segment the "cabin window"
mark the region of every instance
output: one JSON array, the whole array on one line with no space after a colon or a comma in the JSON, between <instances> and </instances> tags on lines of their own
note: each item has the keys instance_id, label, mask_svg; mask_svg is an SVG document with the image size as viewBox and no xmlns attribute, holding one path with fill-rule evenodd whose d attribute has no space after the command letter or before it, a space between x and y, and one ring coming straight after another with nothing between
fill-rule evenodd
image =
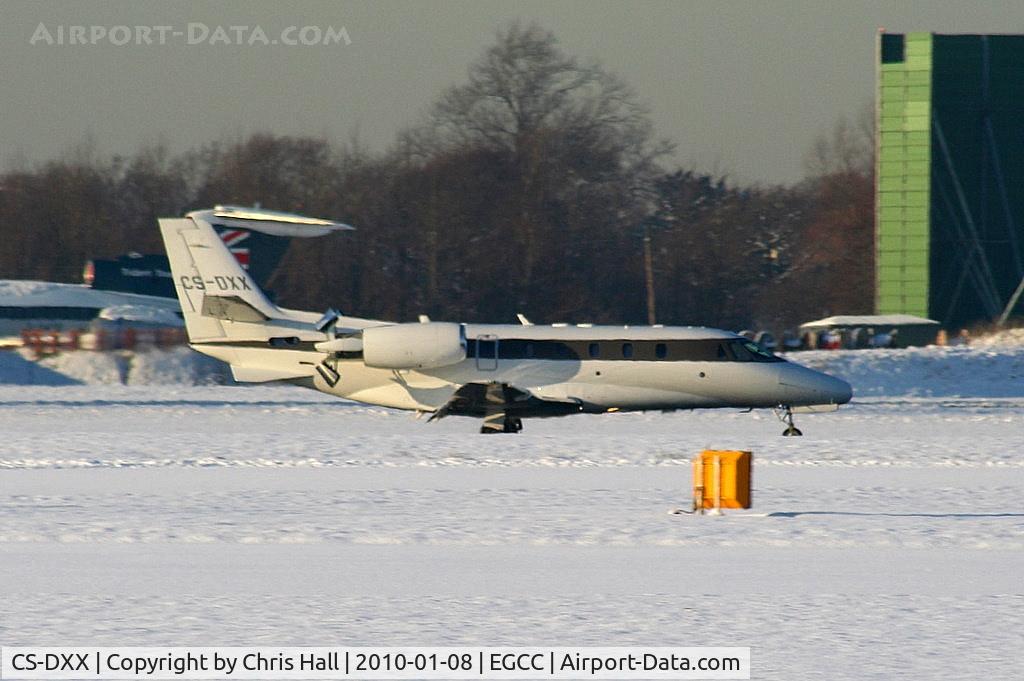
<instances>
[{"instance_id":1,"label":"cabin window","mask_svg":"<svg viewBox=\"0 0 1024 681\"><path fill-rule=\"evenodd\" d=\"M600 347L598 343L590 343L588 350L590 358L595 359L600 357Z\"/></svg>"},{"instance_id":2,"label":"cabin window","mask_svg":"<svg viewBox=\"0 0 1024 681\"><path fill-rule=\"evenodd\" d=\"M724 347L722 344L719 344L717 348L717 358L720 360L725 360L728 358Z\"/></svg>"},{"instance_id":3,"label":"cabin window","mask_svg":"<svg viewBox=\"0 0 1024 681\"><path fill-rule=\"evenodd\" d=\"M667 348L666 344L662 343L658 343L655 347L655 354L658 359L665 359L667 356Z\"/></svg>"},{"instance_id":4,"label":"cabin window","mask_svg":"<svg viewBox=\"0 0 1024 681\"><path fill-rule=\"evenodd\" d=\"M623 343L622 348L622 356L628 359L633 357L633 343Z\"/></svg>"},{"instance_id":5,"label":"cabin window","mask_svg":"<svg viewBox=\"0 0 1024 681\"><path fill-rule=\"evenodd\" d=\"M525 343L524 353L525 357L529 359L534 357L534 343Z\"/></svg>"}]
</instances>

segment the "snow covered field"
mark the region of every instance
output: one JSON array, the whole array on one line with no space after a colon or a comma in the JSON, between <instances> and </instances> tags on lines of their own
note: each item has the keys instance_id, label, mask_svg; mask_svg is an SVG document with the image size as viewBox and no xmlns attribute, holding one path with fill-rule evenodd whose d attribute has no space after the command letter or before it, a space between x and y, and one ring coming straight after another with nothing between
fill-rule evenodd
<instances>
[{"instance_id":1,"label":"snow covered field","mask_svg":"<svg viewBox=\"0 0 1024 681\"><path fill-rule=\"evenodd\" d=\"M1024 663L1024 363L1018 347L804 354L799 359L850 377L862 398L835 414L798 417L805 438L781 438L782 427L770 413L623 414L529 421L520 435L482 438L473 420L453 418L429 425L403 413L347 403L299 389L171 385L0 385L0 641L5 645L433 644L750 645L755 679L950 679L1015 678ZM687 502L691 456L704 447L752 449L755 456L754 509L718 518L668 514Z\"/></svg>"}]
</instances>

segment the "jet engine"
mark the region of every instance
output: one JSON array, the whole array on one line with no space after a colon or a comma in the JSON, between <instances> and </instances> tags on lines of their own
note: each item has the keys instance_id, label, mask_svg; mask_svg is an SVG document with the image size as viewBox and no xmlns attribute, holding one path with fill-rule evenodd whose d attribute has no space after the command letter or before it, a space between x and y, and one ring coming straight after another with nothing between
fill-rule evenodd
<instances>
[{"instance_id":1,"label":"jet engine","mask_svg":"<svg viewBox=\"0 0 1024 681\"><path fill-rule=\"evenodd\" d=\"M436 322L409 323L367 328L362 331L363 362L369 367L392 369L431 369L453 365L467 358L464 326L456 323Z\"/></svg>"}]
</instances>

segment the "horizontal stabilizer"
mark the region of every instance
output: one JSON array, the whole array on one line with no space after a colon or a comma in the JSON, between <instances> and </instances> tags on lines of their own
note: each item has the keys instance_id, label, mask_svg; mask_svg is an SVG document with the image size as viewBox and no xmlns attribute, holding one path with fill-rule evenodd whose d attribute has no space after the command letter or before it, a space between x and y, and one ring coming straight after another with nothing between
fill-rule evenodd
<instances>
[{"instance_id":1,"label":"horizontal stabilizer","mask_svg":"<svg viewBox=\"0 0 1024 681\"><path fill-rule=\"evenodd\" d=\"M355 230L350 226L340 222L257 208L219 205L207 212L218 225L252 230L276 236L297 237L301 238L322 236L333 232Z\"/></svg>"}]
</instances>

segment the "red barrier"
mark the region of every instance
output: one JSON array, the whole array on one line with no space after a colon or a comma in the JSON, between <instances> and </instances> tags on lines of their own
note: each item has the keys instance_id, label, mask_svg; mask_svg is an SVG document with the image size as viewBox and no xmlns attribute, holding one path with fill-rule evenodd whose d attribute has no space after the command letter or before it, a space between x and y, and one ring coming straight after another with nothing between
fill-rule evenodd
<instances>
[{"instance_id":1,"label":"red barrier","mask_svg":"<svg viewBox=\"0 0 1024 681\"><path fill-rule=\"evenodd\" d=\"M176 346L188 343L184 329L175 327L161 327L140 329L129 328L118 330L99 329L95 331L76 329L63 332L49 329L24 329L21 333L22 345L32 351L36 358L66 350L107 351L117 349L130 349L152 347L163 348Z\"/></svg>"}]
</instances>

